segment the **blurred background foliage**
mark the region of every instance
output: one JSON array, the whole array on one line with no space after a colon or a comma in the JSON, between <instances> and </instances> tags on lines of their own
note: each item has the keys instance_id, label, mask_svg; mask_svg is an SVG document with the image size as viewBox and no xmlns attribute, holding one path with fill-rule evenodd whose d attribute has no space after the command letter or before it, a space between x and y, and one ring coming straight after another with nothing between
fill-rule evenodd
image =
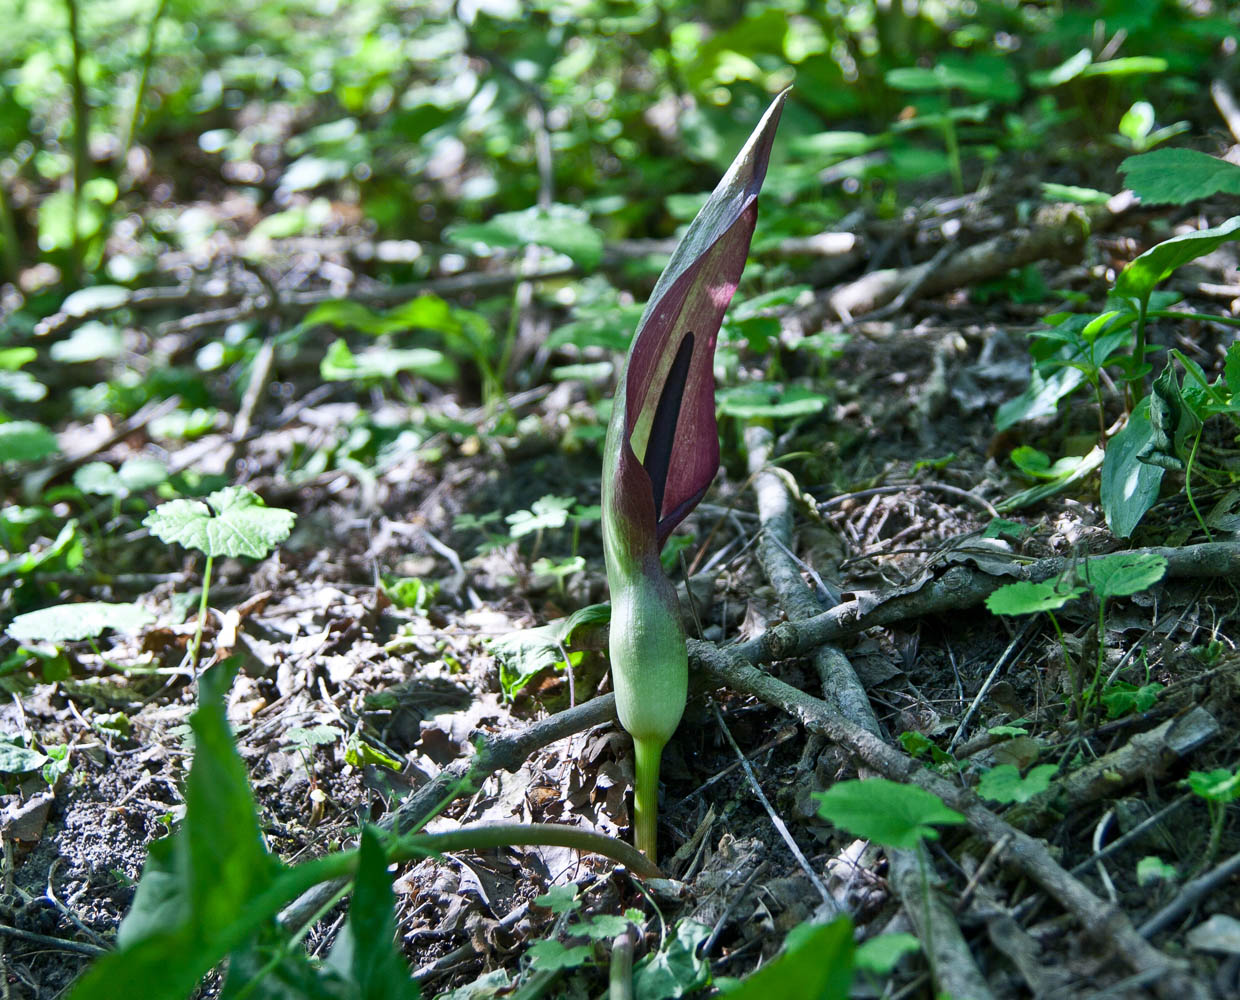
<instances>
[{"instance_id":1,"label":"blurred background foliage","mask_svg":"<svg viewBox=\"0 0 1240 1000\"><path fill-rule=\"evenodd\" d=\"M627 239L671 237L692 215L774 92L794 86L766 189L756 248L846 225L851 211L889 218L921 195L974 190L1013 176L1114 190L1117 160L1211 118L1208 83L1234 66L1240 8L1206 0L1097 0L1085 3L972 0L778 0L634 3L611 0L349 0L10 0L16 9L0 40L0 261L8 288L3 305L10 339L27 333L79 286L173 284L209 265L214 239L243 237L247 259L261 261L276 238L338 236L403 242L364 265L376 281L407 282L467 268L481 246L521 245L525 228L590 272L604 245ZM591 322L590 308L615 309L616 296L586 282L570 319ZM766 287L796 283L795 264L772 261ZM649 280L661 262L633 260L629 272ZM536 206L536 216L502 216Z\"/></svg>"}]
</instances>

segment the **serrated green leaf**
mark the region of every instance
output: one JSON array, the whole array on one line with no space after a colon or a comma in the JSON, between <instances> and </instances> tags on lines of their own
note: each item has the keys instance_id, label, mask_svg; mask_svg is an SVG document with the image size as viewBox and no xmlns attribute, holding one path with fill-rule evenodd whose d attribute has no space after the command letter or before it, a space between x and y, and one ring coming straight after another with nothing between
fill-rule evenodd
<instances>
[{"instance_id":1,"label":"serrated green leaf","mask_svg":"<svg viewBox=\"0 0 1240 1000\"><path fill-rule=\"evenodd\" d=\"M1132 261L1119 275L1114 286L1114 295L1145 301L1156 286L1184 264L1210 253L1226 242L1240 239L1240 216L1235 216L1218 226L1174 237L1156 245Z\"/></svg>"},{"instance_id":2,"label":"serrated green leaf","mask_svg":"<svg viewBox=\"0 0 1240 1000\"><path fill-rule=\"evenodd\" d=\"M1152 204L1183 204L1219 193L1240 195L1240 167L1227 161L1191 149L1162 149L1124 159L1119 168L1125 174L1128 186L1146 202Z\"/></svg>"},{"instance_id":3,"label":"serrated green leaf","mask_svg":"<svg viewBox=\"0 0 1240 1000\"><path fill-rule=\"evenodd\" d=\"M536 897L534 901L535 905L548 908L557 916L577 909L581 904L577 897L577 886L573 884L566 885L555 885L548 887L546 892Z\"/></svg>"},{"instance_id":4,"label":"serrated green leaf","mask_svg":"<svg viewBox=\"0 0 1240 1000\"><path fill-rule=\"evenodd\" d=\"M770 1000L774 998L796 998L800 1000L847 1000L853 976L854 957L860 963L860 953L854 951L852 922L846 915L824 925L803 923L789 931L783 950L775 958L723 995L732 1000ZM869 952L872 962L882 964L882 946L875 947L871 940ZM890 940L886 948L901 947ZM889 939L912 936L882 935Z\"/></svg>"},{"instance_id":5,"label":"serrated green leaf","mask_svg":"<svg viewBox=\"0 0 1240 1000\"><path fill-rule=\"evenodd\" d=\"M880 778L838 782L825 792L812 795L818 802L818 815L858 837L871 840L884 846L913 849L922 839L938 839L938 833L933 824L960 824L966 821L964 816L948 807L935 795L921 788Z\"/></svg>"},{"instance_id":6,"label":"serrated green leaf","mask_svg":"<svg viewBox=\"0 0 1240 1000\"><path fill-rule=\"evenodd\" d=\"M1020 803L1027 802L1047 789L1058 770L1057 766L1052 764L1040 765L1031 769L1023 779L1018 768L1010 764L1002 764L991 769L982 776L977 788L978 794L984 798L1001 803Z\"/></svg>"},{"instance_id":7,"label":"serrated green leaf","mask_svg":"<svg viewBox=\"0 0 1240 1000\"><path fill-rule=\"evenodd\" d=\"M213 556L263 558L290 534L296 517L292 511L267 507L260 497L243 487L227 487L209 494L205 502L190 500L174 500L161 505L147 515L143 523L151 533L166 543L178 543Z\"/></svg>"},{"instance_id":8,"label":"serrated green leaf","mask_svg":"<svg viewBox=\"0 0 1240 1000\"><path fill-rule=\"evenodd\" d=\"M1163 556L1145 552L1119 552L1088 559L1081 574L1084 581L1095 594L1101 598L1131 595L1147 589L1162 579L1167 569L1167 561Z\"/></svg>"},{"instance_id":9,"label":"serrated green leaf","mask_svg":"<svg viewBox=\"0 0 1240 1000\"><path fill-rule=\"evenodd\" d=\"M998 588L986 599L986 606L993 614L1008 615L1031 614L1055 610L1088 591L1084 586L1069 586L1057 578L1043 582L1018 581Z\"/></svg>"},{"instance_id":10,"label":"serrated green leaf","mask_svg":"<svg viewBox=\"0 0 1240 1000\"><path fill-rule=\"evenodd\" d=\"M1149 418L1150 396L1141 400L1130 415L1128 422L1107 444L1101 472L1100 499L1108 527L1118 538L1127 538L1157 499L1165 469L1138 460L1138 456L1154 438Z\"/></svg>"},{"instance_id":11,"label":"serrated green leaf","mask_svg":"<svg viewBox=\"0 0 1240 1000\"><path fill-rule=\"evenodd\" d=\"M29 462L37 461L58 453L60 449L55 435L46 427L33 421L18 420L0 423L0 462L13 461Z\"/></svg>"},{"instance_id":12,"label":"serrated green leaf","mask_svg":"<svg viewBox=\"0 0 1240 1000\"><path fill-rule=\"evenodd\" d=\"M533 967L541 971L553 971L576 968L584 964L590 960L593 950L591 946L581 945L569 948L553 938L535 942L526 951L531 958Z\"/></svg>"},{"instance_id":13,"label":"serrated green leaf","mask_svg":"<svg viewBox=\"0 0 1240 1000\"><path fill-rule=\"evenodd\" d=\"M588 937L592 940L610 940L625 932L629 926L630 922L626 917L612 914L595 914L588 923L577 923L568 927L566 933L570 936L583 936Z\"/></svg>"},{"instance_id":14,"label":"serrated green leaf","mask_svg":"<svg viewBox=\"0 0 1240 1000\"><path fill-rule=\"evenodd\" d=\"M134 633L155 621L155 614L134 604L122 603L85 602L53 606L17 616L5 631L8 635L20 642L67 642L96 637L108 628L127 633Z\"/></svg>"}]
</instances>

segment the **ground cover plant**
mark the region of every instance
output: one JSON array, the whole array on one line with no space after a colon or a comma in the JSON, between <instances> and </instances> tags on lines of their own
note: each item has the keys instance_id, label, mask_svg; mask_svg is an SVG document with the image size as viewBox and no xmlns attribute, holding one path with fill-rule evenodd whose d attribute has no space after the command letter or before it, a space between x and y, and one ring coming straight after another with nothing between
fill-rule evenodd
<instances>
[{"instance_id":1,"label":"ground cover plant","mask_svg":"<svg viewBox=\"0 0 1240 1000\"><path fill-rule=\"evenodd\" d=\"M0 981L7 997L708 997L1234 996L1240 988L1236 605L1240 404L1240 150L1235 8L1212 2L797 4L458 3L25 0L0 45L0 829L3 839Z\"/></svg>"}]
</instances>

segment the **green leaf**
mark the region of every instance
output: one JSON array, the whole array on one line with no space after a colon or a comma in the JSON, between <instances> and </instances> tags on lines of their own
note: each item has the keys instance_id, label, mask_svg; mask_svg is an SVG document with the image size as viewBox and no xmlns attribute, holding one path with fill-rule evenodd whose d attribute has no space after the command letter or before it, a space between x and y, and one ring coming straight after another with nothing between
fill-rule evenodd
<instances>
[{"instance_id":1,"label":"green leaf","mask_svg":"<svg viewBox=\"0 0 1240 1000\"><path fill-rule=\"evenodd\" d=\"M856 946L855 963L857 968L879 977L889 976L902 957L920 951L921 943L917 937L908 933L883 933Z\"/></svg>"},{"instance_id":2,"label":"green leaf","mask_svg":"<svg viewBox=\"0 0 1240 1000\"><path fill-rule=\"evenodd\" d=\"M1172 883L1178 880L1178 872L1174 865L1169 864L1156 856L1146 856L1139 861L1136 867L1136 873L1138 884L1144 888L1163 883Z\"/></svg>"},{"instance_id":3,"label":"green leaf","mask_svg":"<svg viewBox=\"0 0 1240 1000\"><path fill-rule=\"evenodd\" d=\"M1223 767L1206 772L1194 771L1189 774L1187 784L1193 793L1206 800L1218 803L1227 803L1240 799L1240 772L1231 772Z\"/></svg>"},{"instance_id":4,"label":"green leaf","mask_svg":"<svg viewBox=\"0 0 1240 1000\"><path fill-rule=\"evenodd\" d=\"M534 901L535 905L551 909L552 913L557 916L578 909L581 904L577 897L577 886L573 884L549 886L545 893L536 897Z\"/></svg>"},{"instance_id":5,"label":"green leaf","mask_svg":"<svg viewBox=\"0 0 1240 1000\"><path fill-rule=\"evenodd\" d=\"M1144 591L1162 579L1167 569L1167 560L1161 555L1143 552L1116 552L1108 555L1090 558L1085 562L1082 579L1099 598L1126 596Z\"/></svg>"},{"instance_id":6,"label":"green leaf","mask_svg":"<svg viewBox=\"0 0 1240 1000\"><path fill-rule=\"evenodd\" d=\"M531 245L545 246L569 257L584 270L590 271L597 267L603 255L603 235L590 225L588 213L574 206L554 204L546 208L534 207L523 211L500 214L483 223L452 226L444 232L450 242L474 250L519 248Z\"/></svg>"},{"instance_id":7,"label":"green leaf","mask_svg":"<svg viewBox=\"0 0 1240 1000\"><path fill-rule=\"evenodd\" d=\"M1026 803L1047 789L1058 770L1055 764L1038 765L1022 778L1018 768L1011 764L1002 764L991 769L982 776L977 788L978 794L984 798L1001 803Z\"/></svg>"},{"instance_id":8,"label":"green leaf","mask_svg":"<svg viewBox=\"0 0 1240 1000\"><path fill-rule=\"evenodd\" d=\"M147 515L143 523L152 534L169 544L176 542L212 556L263 558L290 534L296 517L293 512L277 508L268 508L260 497L243 487L227 487L209 494L205 502L189 500L174 500L161 505Z\"/></svg>"},{"instance_id":9,"label":"green leaf","mask_svg":"<svg viewBox=\"0 0 1240 1000\"><path fill-rule=\"evenodd\" d=\"M29 462L37 461L58 453L60 449L55 435L46 427L33 421L19 421L0 423L0 462L13 461Z\"/></svg>"},{"instance_id":10,"label":"green leaf","mask_svg":"<svg viewBox=\"0 0 1240 1000\"><path fill-rule=\"evenodd\" d=\"M264 910L251 905L258 895L276 883L281 864L265 851L246 771L234 747L224 712L223 691L236 666L226 661L205 673L200 681L200 707L191 719L194 736L194 757L186 787L186 815L181 829L169 839L153 842L133 903L117 934L118 949L97 961L75 987L70 1000L115 1000L117 983L124 983L127 992L144 1000L183 1000L209 970L243 942L248 932L275 914L283 897L279 894L266 896Z\"/></svg>"},{"instance_id":11,"label":"green leaf","mask_svg":"<svg viewBox=\"0 0 1240 1000\"><path fill-rule=\"evenodd\" d=\"M554 939L539 940L527 948L527 954L531 957L533 968L547 972L575 968L589 962L594 949L588 945L569 947Z\"/></svg>"},{"instance_id":12,"label":"green leaf","mask_svg":"<svg viewBox=\"0 0 1240 1000\"><path fill-rule=\"evenodd\" d=\"M1100 498L1108 527L1118 538L1127 538L1157 499L1165 469L1138 460L1138 456L1155 438L1149 418L1150 400L1148 396L1140 401L1131 414L1127 424L1107 443L1101 476Z\"/></svg>"},{"instance_id":13,"label":"green leaf","mask_svg":"<svg viewBox=\"0 0 1240 1000\"><path fill-rule=\"evenodd\" d=\"M938 839L934 824L960 824L966 822L964 816L948 807L935 795L921 788L880 778L838 782L826 791L812 795L818 802L818 815L856 836L890 847L912 849L923 839Z\"/></svg>"},{"instance_id":14,"label":"green leaf","mask_svg":"<svg viewBox=\"0 0 1240 1000\"><path fill-rule=\"evenodd\" d=\"M635 1000L667 1000L684 996L706 985L710 980L710 965L698 956L698 948L712 932L710 927L686 918L677 922L674 935L661 950L642 959L634 968L633 983Z\"/></svg>"},{"instance_id":15,"label":"green leaf","mask_svg":"<svg viewBox=\"0 0 1240 1000\"><path fill-rule=\"evenodd\" d=\"M20 746L4 740L0 740L0 772L11 774L19 774L37 770L43 767L49 760L48 756L31 748Z\"/></svg>"},{"instance_id":16,"label":"green leaf","mask_svg":"<svg viewBox=\"0 0 1240 1000\"><path fill-rule=\"evenodd\" d=\"M400 349L380 347L370 349L358 354L352 353L344 339L337 339L328 349L320 364L320 374L325 381L378 380L390 379L401 372L407 372L435 382L450 382L458 376L457 366L440 351L427 348Z\"/></svg>"},{"instance_id":17,"label":"green leaf","mask_svg":"<svg viewBox=\"0 0 1240 1000\"><path fill-rule=\"evenodd\" d=\"M1088 589L1083 586L1068 586L1059 577L1051 580L1040 582L1020 581L999 587L986 599L986 606L992 613L1002 615L1014 615L1031 614L1059 609L1065 604L1085 593Z\"/></svg>"},{"instance_id":18,"label":"green leaf","mask_svg":"<svg viewBox=\"0 0 1240 1000\"><path fill-rule=\"evenodd\" d=\"M1049 70L1032 72L1029 78L1030 84L1036 87L1054 87L1070 81L1080 75L1092 62L1092 51L1088 48L1082 48L1059 65Z\"/></svg>"},{"instance_id":19,"label":"green leaf","mask_svg":"<svg viewBox=\"0 0 1240 1000\"><path fill-rule=\"evenodd\" d=\"M68 339L53 344L49 352L51 359L61 363L83 363L117 358L123 355L125 350L123 331L118 327L97 321L90 321L79 326Z\"/></svg>"},{"instance_id":20,"label":"green leaf","mask_svg":"<svg viewBox=\"0 0 1240 1000\"><path fill-rule=\"evenodd\" d=\"M591 917L589 923L578 923L567 927L567 934L571 936L584 936L594 940L608 940L613 939L628 929L630 922L626 917L612 914L597 914Z\"/></svg>"},{"instance_id":21,"label":"green leaf","mask_svg":"<svg viewBox=\"0 0 1240 1000\"><path fill-rule=\"evenodd\" d=\"M56 643L96 637L108 628L132 634L155 621L156 616L149 611L134 604L94 602L84 602L54 606L17 616L6 630L7 635L20 642L49 642Z\"/></svg>"},{"instance_id":22,"label":"green leaf","mask_svg":"<svg viewBox=\"0 0 1240 1000\"><path fill-rule=\"evenodd\" d=\"M1235 216L1216 227L1197 231L1172 238L1156 245L1129 263L1116 280L1113 294L1142 301L1147 300L1154 287L1184 264L1210 253L1226 242L1240 239L1240 216Z\"/></svg>"},{"instance_id":23,"label":"green leaf","mask_svg":"<svg viewBox=\"0 0 1240 1000\"><path fill-rule=\"evenodd\" d=\"M543 669L565 666L563 656L577 628L605 623L610 619L610 605L588 605L567 617L536 628L522 630L492 639L489 648L500 664L506 694L511 698L534 676ZM569 652L570 660L579 654Z\"/></svg>"},{"instance_id":24,"label":"green leaf","mask_svg":"<svg viewBox=\"0 0 1240 1000\"><path fill-rule=\"evenodd\" d=\"M84 465L75 472L73 479L75 486L84 493L95 495L109 496L121 499L165 483L168 477L167 467L161 461L151 458L136 457L126 460L116 471L106 462L94 462Z\"/></svg>"},{"instance_id":25,"label":"green leaf","mask_svg":"<svg viewBox=\"0 0 1240 1000\"><path fill-rule=\"evenodd\" d=\"M852 981L854 958L860 959L859 953L854 952L852 922L846 915L828 924L803 923L789 931L782 952L734 988L725 991L723 995L732 1000L771 1000L775 998L796 998L800 1000L848 1000ZM875 955L878 949L871 947L871 955ZM893 939L897 935L883 935Z\"/></svg>"},{"instance_id":26,"label":"green leaf","mask_svg":"<svg viewBox=\"0 0 1240 1000\"><path fill-rule=\"evenodd\" d=\"M559 528L567 523L569 510L576 504L575 498L547 495L535 501L531 510L521 510L509 515L505 519L510 526L510 536L515 539L537 531Z\"/></svg>"},{"instance_id":27,"label":"green leaf","mask_svg":"<svg viewBox=\"0 0 1240 1000\"><path fill-rule=\"evenodd\" d=\"M1181 390L1180 381L1172 357L1168 356L1165 367L1153 384L1149 405L1149 418L1152 437L1137 455L1138 460L1173 471L1184 471L1189 453L1188 439L1196 434L1202 426L1202 420L1187 402Z\"/></svg>"},{"instance_id":28,"label":"green leaf","mask_svg":"<svg viewBox=\"0 0 1240 1000\"><path fill-rule=\"evenodd\" d=\"M362 832L356 878L346 923L325 961L325 966L339 973L354 989L350 995L358 1000L417 1000L419 992L396 942L392 880L385 851L374 829L366 825Z\"/></svg>"},{"instance_id":29,"label":"green leaf","mask_svg":"<svg viewBox=\"0 0 1240 1000\"><path fill-rule=\"evenodd\" d=\"M382 766L399 773L404 767L402 762L394 759L362 739L356 733L349 737L346 747L345 760L351 766L361 768L368 764Z\"/></svg>"},{"instance_id":30,"label":"green leaf","mask_svg":"<svg viewBox=\"0 0 1240 1000\"><path fill-rule=\"evenodd\" d=\"M1119 168L1126 176L1126 183L1146 202L1152 204L1183 204L1219 193L1240 195L1240 166L1195 150L1183 149L1162 149L1124 159Z\"/></svg>"},{"instance_id":31,"label":"green leaf","mask_svg":"<svg viewBox=\"0 0 1240 1000\"><path fill-rule=\"evenodd\" d=\"M763 419L789 419L816 414L822 411L830 401L829 397L800 386L785 387L772 383L755 383L721 390L716 393L717 407L720 414L744 420Z\"/></svg>"},{"instance_id":32,"label":"green leaf","mask_svg":"<svg viewBox=\"0 0 1240 1000\"><path fill-rule=\"evenodd\" d=\"M281 746L310 752L315 746L334 744L344 736L343 730L338 727L327 724L318 724L311 727L295 727L286 731Z\"/></svg>"},{"instance_id":33,"label":"green leaf","mask_svg":"<svg viewBox=\"0 0 1240 1000\"><path fill-rule=\"evenodd\" d=\"M1081 72L1081 77L1104 76L1124 76L1137 74L1166 72L1169 63L1164 59L1157 57L1134 56L1114 59L1088 65Z\"/></svg>"},{"instance_id":34,"label":"green leaf","mask_svg":"<svg viewBox=\"0 0 1240 1000\"><path fill-rule=\"evenodd\" d=\"M1106 709L1109 718L1120 718L1134 711L1139 712L1148 711L1156 702L1163 685L1156 682L1151 682L1140 687L1124 681L1117 681L1106 688L1101 699Z\"/></svg>"}]
</instances>

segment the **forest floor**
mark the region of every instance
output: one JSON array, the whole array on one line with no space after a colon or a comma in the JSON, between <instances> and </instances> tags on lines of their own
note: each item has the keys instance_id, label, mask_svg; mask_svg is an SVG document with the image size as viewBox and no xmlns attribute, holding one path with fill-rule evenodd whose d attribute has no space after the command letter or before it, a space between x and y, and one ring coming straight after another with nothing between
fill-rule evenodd
<instances>
[{"instance_id":1,"label":"forest floor","mask_svg":"<svg viewBox=\"0 0 1240 1000\"><path fill-rule=\"evenodd\" d=\"M495 997L528 972L527 947L563 931L563 919L534 900L554 885L575 884L583 913L644 913L643 956L687 916L710 930L701 950L713 976L743 976L776 953L790 927L848 911L862 936L916 927L924 902L903 861L818 819L811 793L858 774L941 782L971 821L929 844L937 959L972 967L995 998L1238 994L1237 825L1211 842L1211 806L1184 788L1187 773L1236 766L1240 711L1235 579L1177 565L1154 590L1108 602L1101 638L1096 605L1082 600L1048 617L997 617L981 603L988 591L1035 566L1060 568L1121 547L1185 548L1207 541L1174 479L1132 540L1119 542L1103 524L1095 475L1002 516L1016 525L1004 538L982 537L1005 500L1027 487L1006 457L1020 443L1068 455L1100 420L1088 399L1039 425L997 436L992 415L1028 381L1028 334L1048 312L1047 300L1020 305L1014 267L1101 307L1109 272L1179 226L1225 218L1225 206L1122 211L1080 241L1067 223L1053 249L1022 258L1013 189L927 203L895 225L862 219L860 248L888 245L886 262L865 248L844 262L820 261L813 298L778 312L785 337L828 330L837 346L825 362L783 350L784 372L831 399L821 411L775 421L768 435L723 419L724 468L690 521L678 582L690 571L695 693L664 759L660 843L666 881L648 888L610 862L554 847L464 853L404 866L396 875L398 933L424 996ZM148 456L247 488L298 515L294 534L265 560L217 559L202 659L243 658L227 707L271 849L290 862L337 848L472 756L478 739L493 741L609 691L601 636L575 637L572 676L548 647L501 640L607 598L597 520L489 544L508 516L551 496L598 504L600 463L593 405L605 385L550 379L536 350L518 361L525 382L503 409L412 381L400 394L318 378L324 340L312 331L258 374L247 411L227 414L193 444L161 439L150 410L122 430L105 419L56 426L64 455L51 487L86 462ZM70 748L70 765L50 792L38 774L5 798L4 997L58 997L98 949L110 947L153 839L166 836L181 814L196 684L184 656L193 632L202 560L151 538L127 505L106 523L81 570L58 578L61 600L137 601L159 618L139 634L70 646L67 677L10 672L2 732ZM631 743L612 720L585 721L457 798L431 821L430 830L477 821L556 822L631 837ZM1100 637L1116 679L1164 686L1144 710L1078 723L1069 712L1074 672L1091 664ZM271 281L282 294L325 288L321 275L356 266L344 220L335 245L273 241ZM138 353L185 357L216 329L191 301L131 313ZM1231 244L1177 273L1171 284L1198 311L1238 306L1240 273ZM836 630L788 651L759 641L789 615L783 551L819 609L836 608ZM1030 803L984 804L969 791L987 766L1057 764L1053 785ZM988 239L992 249L950 288L911 270L885 299L863 302L859 283L878 267L936 261L936 272ZM1162 321L1151 335L1217 373L1232 335L1216 324ZM858 978L855 996L933 996L925 958L913 954L885 975ZM768 675L820 701L796 710L714 651L745 641ZM884 748L865 742L834 679L843 657L867 692ZM563 970L548 995L599 996L607 971L589 964ZM372 464L347 459L346 437L406 427L415 413L424 433L388 436ZM245 285L245 265L221 244L195 276ZM382 576L424 580L422 595L394 602ZM907 761L920 733L943 752L938 768ZM305 939L320 954L341 923L337 907ZM540 557L585 560L559 578L533 569ZM1156 813L1160 817L1099 861L1095 853ZM1149 856L1175 869L1139 882L1136 864ZM1203 486L1194 498L1203 512L1233 499ZM843 319L827 305L845 287L855 307ZM939 989L968 983L940 969ZM454 300L470 304L469 281L459 281ZM1036 857L1017 830L1050 848ZM7 502L20 502L20 484L10 476ZM1219 530L1209 552L1231 546ZM1110 397L1105 424L1123 411Z\"/></svg>"}]
</instances>

